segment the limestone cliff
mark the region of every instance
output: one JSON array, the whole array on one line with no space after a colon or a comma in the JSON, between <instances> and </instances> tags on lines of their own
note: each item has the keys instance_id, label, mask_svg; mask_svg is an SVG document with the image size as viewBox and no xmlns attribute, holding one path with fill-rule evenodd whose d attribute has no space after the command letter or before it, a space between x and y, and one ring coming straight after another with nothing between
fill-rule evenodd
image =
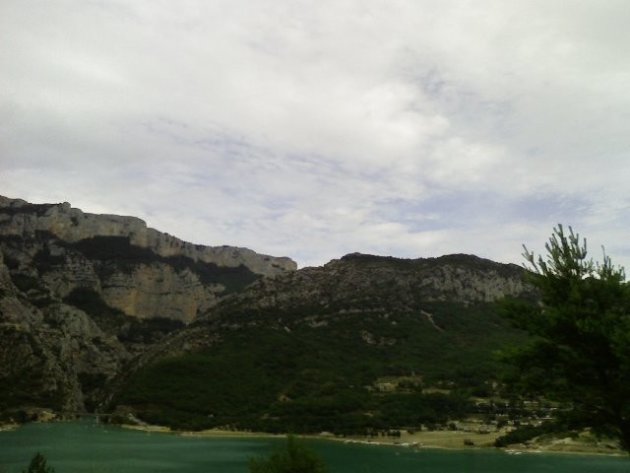
<instances>
[{"instance_id":1,"label":"limestone cliff","mask_svg":"<svg viewBox=\"0 0 630 473\"><path fill-rule=\"evenodd\" d=\"M18 420L20 413L15 409L29 407L46 407L57 411L74 412L83 410L96 402L101 389L119 372L130 357L129 352L116 337L103 332L85 312L63 303L51 303L42 309L30 303L27 296L15 286L0 253L0 413Z\"/></svg>"},{"instance_id":2,"label":"limestone cliff","mask_svg":"<svg viewBox=\"0 0 630 473\"><path fill-rule=\"evenodd\" d=\"M252 375L258 373L258 363L268 364L272 378L277 367L270 360L290 360L292 374L312 372L300 361L304 353L317 354L309 366L319 366L319 356L331 361L331 379L337 379L337 360L349 360L350 372L360 372L363 361L375 368L374 377L391 373L421 373L432 378L463 371L468 360L476 360L466 375L492 372L489 354L508 339L519 338L497 314L495 301L505 296L537 298L524 279L524 270L514 265L503 265L466 254L411 260L356 254L348 255L320 267L297 270L292 260L261 255L242 248L196 246L147 227L142 220L130 217L87 214L66 204L36 204L0 197L0 414L31 406L74 412L101 406L134 381L137 371L156 366L153 378L163 389L160 360L193 352L209 353L220 346L219 360L237 360L243 351L254 364ZM236 390L242 385L241 370L222 365L220 372ZM189 389L207 384L192 378ZM272 393L270 399L286 396L283 390ZM157 405L149 398L138 409ZM232 406L235 393L224 393ZM364 380L352 380L347 383L361 386ZM173 398L179 394L174 382L167 388L174 387ZM250 386L255 394L265 386ZM122 397L124 405L137 397Z\"/></svg>"},{"instance_id":3,"label":"limestone cliff","mask_svg":"<svg viewBox=\"0 0 630 473\"><path fill-rule=\"evenodd\" d=\"M354 253L330 262L321 267L309 267L271 279L260 280L243 292L228 299L214 310L208 312L207 317L211 318L235 308L239 311L276 309L297 311L301 307L308 307L310 311L325 311L338 306L340 311L373 309L388 310L418 307L424 303L445 302L467 305L478 303L491 303L507 296L535 298L534 289L524 279L525 270L519 266L498 263L471 255L456 254L436 258L402 259Z\"/></svg>"},{"instance_id":4,"label":"limestone cliff","mask_svg":"<svg viewBox=\"0 0 630 473\"><path fill-rule=\"evenodd\" d=\"M61 301L78 289L89 288L98 294L106 304L128 315L144 319L158 317L178 320L188 323L215 304L220 297L243 287L262 276L271 276L294 270L296 266L293 260L262 255L247 249L224 246L212 247L191 244L150 228L139 218L88 214L67 204L30 204L24 201L0 197L0 250L10 264L13 277L24 287L35 286L45 288L39 291L42 298Z\"/></svg>"},{"instance_id":5,"label":"limestone cliff","mask_svg":"<svg viewBox=\"0 0 630 473\"><path fill-rule=\"evenodd\" d=\"M154 347L135 362L133 370L161 358L202 350L220 339L232 337L234 333L254 327L258 330L267 327L283 330L304 326L323 331L339 323L353 331L355 338L369 344L375 341L385 343L385 339L379 336L378 331L391 332L390 317L401 317L424 322L434 337L446 337L443 328L451 318L468 319L465 323L482 328L485 315L480 318L479 313L496 313L495 302L507 296L535 301L538 297L533 287L526 282L524 269L515 265L498 263L471 255L456 254L433 258L403 259L354 253L332 261L321 267L309 267L272 278L261 279L239 292L226 297L200 317L195 324L169 336L164 342ZM376 318L379 322L367 332L361 322ZM483 339L471 343L483 345Z\"/></svg>"},{"instance_id":6,"label":"limestone cliff","mask_svg":"<svg viewBox=\"0 0 630 473\"><path fill-rule=\"evenodd\" d=\"M229 246L203 246L183 241L175 237L148 227L144 221L135 217L91 214L72 207L67 202L59 204L31 204L25 201L0 196L0 235L33 236L38 232L50 232L62 241L75 242L96 237L127 237L132 245L149 249L162 257L183 256L196 261L215 264L219 266L236 267L243 265L255 273L266 276L275 275L297 269L297 264L288 257L275 257L259 254L249 249Z\"/></svg>"},{"instance_id":7,"label":"limestone cliff","mask_svg":"<svg viewBox=\"0 0 630 473\"><path fill-rule=\"evenodd\" d=\"M194 323L169 336L136 359L122 377L111 384L112 392L107 399L113 410L133 412L137 417L184 429L235 426L261 431L300 430L304 432L335 431L341 424L360 431L373 422L379 428L392 422L397 428L419 422L417 415L423 409L415 397L421 389L467 389L490 393L497 384L500 365L495 355L498 350L526 342L525 336L501 316L497 300L505 296L536 300L536 293L524 280L525 270L515 265L504 265L469 255L457 255L411 260L356 254L351 254L320 267L306 268L272 278L262 279L225 298ZM446 407L440 404L434 412L442 412Z\"/></svg>"},{"instance_id":8,"label":"limestone cliff","mask_svg":"<svg viewBox=\"0 0 630 473\"><path fill-rule=\"evenodd\" d=\"M223 297L241 290L258 279L292 271L297 266L289 259L260 255L248 249L194 245L147 227L142 220L131 217L87 214L66 204L31 204L24 201L0 197L0 422L3 412L14 417L29 407L47 407L57 411L74 412L93 408L100 402L105 386L125 369L132 359L211 308Z\"/></svg>"}]
</instances>

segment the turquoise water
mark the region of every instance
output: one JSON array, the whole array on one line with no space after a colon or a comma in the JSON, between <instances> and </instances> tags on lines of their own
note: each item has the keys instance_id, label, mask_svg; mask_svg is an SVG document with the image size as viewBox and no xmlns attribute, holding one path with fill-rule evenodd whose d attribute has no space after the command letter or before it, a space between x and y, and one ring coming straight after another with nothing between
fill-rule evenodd
<instances>
[{"instance_id":1,"label":"turquoise water","mask_svg":"<svg viewBox=\"0 0 630 473\"><path fill-rule=\"evenodd\" d=\"M196 473L246 473L248 459L254 456L265 455L284 441L275 439L219 439L179 437L175 435L137 432L85 422L30 424L14 431L0 433L0 473L19 473L26 468L31 457L38 451L44 454L58 473L157 473L161 472ZM306 442L325 459L332 473L540 473L546 472L563 473L630 473L630 459L614 457L526 454L516 456L497 451L453 451L413 450L400 447L380 447L314 440Z\"/></svg>"}]
</instances>

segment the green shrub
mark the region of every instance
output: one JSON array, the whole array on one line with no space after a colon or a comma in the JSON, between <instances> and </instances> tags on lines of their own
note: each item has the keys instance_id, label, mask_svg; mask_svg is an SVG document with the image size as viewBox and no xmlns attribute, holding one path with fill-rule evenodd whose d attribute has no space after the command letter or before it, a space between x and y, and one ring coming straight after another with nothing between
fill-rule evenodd
<instances>
[{"instance_id":1,"label":"green shrub","mask_svg":"<svg viewBox=\"0 0 630 473\"><path fill-rule=\"evenodd\" d=\"M267 458L250 459L249 468L250 473L327 473L327 468L323 460L314 452L296 440L293 436L289 436L285 447L281 450L274 452Z\"/></svg>"},{"instance_id":2,"label":"green shrub","mask_svg":"<svg viewBox=\"0 0 630 473\"><path fill-rule=\"evenodd\" d=\"M55 469L47 465L47 461L45 457L41 453L37 453L32 459L27 470L23 470L23 473L54 473Z\"/></svg>"}]
</instances>

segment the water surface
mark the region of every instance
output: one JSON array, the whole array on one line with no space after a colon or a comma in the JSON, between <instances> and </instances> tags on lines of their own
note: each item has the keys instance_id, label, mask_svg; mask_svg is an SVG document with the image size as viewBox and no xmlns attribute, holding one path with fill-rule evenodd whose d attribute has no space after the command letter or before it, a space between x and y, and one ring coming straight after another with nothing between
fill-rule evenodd
<instances>
[{"instance_id":1,"label":"water surface","mask_svg":"<svg viewBox=\"0 0 630 473\"><path fill-rule=\"evenodd\" d=\"M38 451L44 454L58 473L158 473L162 472L195 473L246 473L248 458L267 454L284 442L279 439L251 438L195 438L166 434L133 431L87 422L67 422L69 423L30 424L14 431L0 433L0 473L19 473L26 468L31 457ZM537 454L509 455L501 451L487 450L454 451L416 450L400 447L390 447L350 444L321 440L310 440L306 442L325 459L332 473L545 473L630 473L630 460L625 458L581 455Z\"/></svg>"}]
</instances>

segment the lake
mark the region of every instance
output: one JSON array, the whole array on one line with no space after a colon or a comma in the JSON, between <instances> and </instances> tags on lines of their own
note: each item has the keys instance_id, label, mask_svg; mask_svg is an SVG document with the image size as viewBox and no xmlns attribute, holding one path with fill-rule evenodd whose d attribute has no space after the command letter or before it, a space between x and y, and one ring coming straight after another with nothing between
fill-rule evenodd
<instances>
[{"instance_id":1,"label":"lake","mask_svg":"<svg viewBox=\"0 0 630 473\"><path fill-rule=\"evenodd\" d=\"M58 473L157 473L161 472L196 473L246 473L248 458L265 455L284 442L279 439L253 438L205 438L185 437L169 434L139 432L88 422L65 422L67 423L29 424L14 431L0 432L0 473L20 473L37 451L43 453ZM488 450L453 451L417 450L401 447L392 447L351 444L322 440L309 440L305 442L321 455L329 465L331 473L537 473L547 472L562 473L630 473L630 459L615 457L551 454L532 454L510 455L500 451Z\"/></svg>"}]
</instances>

